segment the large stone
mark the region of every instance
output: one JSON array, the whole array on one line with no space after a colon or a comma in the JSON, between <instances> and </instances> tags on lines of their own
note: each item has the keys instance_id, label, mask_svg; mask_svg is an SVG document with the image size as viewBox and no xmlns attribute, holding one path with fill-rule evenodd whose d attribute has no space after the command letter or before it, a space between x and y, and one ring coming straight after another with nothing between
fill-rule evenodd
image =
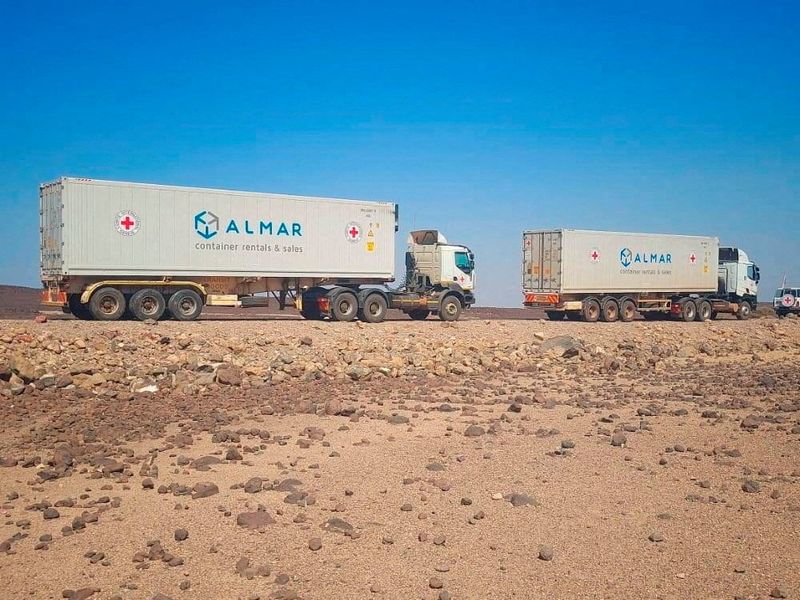
<instances>
[{"instance_id":1,"label":"large stone","mask_svg":"<svg viewBox=\"0 0 800 600\"><path fill-rule=\"evenodd\" d=\"M216 494L219 492L218 486L212 482L199 482L194 485L192 492L192 498L195 499L206 498Z\"/></svg>"},{"instance_id":2,"label":"large stone","mask_svg":"<svg viewBox=\"0 0 800 600\"><path fill-rule=\"evenodd\" d=\"M348 535L354 531L354 527L346 521L337 517L333 517L322 523L321 528L326 531Z\"/></svg>"},{"instance_id":3,"label":"large stone","mask_svg":"<svg viewBox=\"0 0 800 600\"><path fill-rule=\"evenodd\" d=\"M217 457L213 456L203 456L193 461L190 466L194 469L200 471L209 471L211 466L221 464L222 460Z\"/></svg>"},{"instance_id":4,"label":"large stone","mask_svg":"<svg viewBox=\"0 0 800 600\"><path fill-rule=\"evenodd\" d=\"M360 380L368 377L371 372L369 368L362 365L357 364L353 364L346 367L345 374L349 377L354 380Z\"/></svg>"},{"instance_id":5,"label":"large stone","mask_svg":"<svg viewBox=\"0 0 800 600\"><path fill-rule=\"evenodd\" d=\"M583 348L583 344L578 340L570 336L559 336L545 340L541 343L540 347L541 353L557 357L569 358L578 355L579 351Z\"/></svg>"},{"instance_id":6,"label":"large stone","mask_svg":"<svg viewBox=\"0 0 800 600\"><path fill-rule=\"evenodd\" d=\"M216 373L216 379L218 383L225 385L240 386L242 382L242 376L240 371L237 367L230 365L224 365L219 367Z\"/></svg>"},{"instance_id":7,"label":"large stone","mask_svg":"<svg viewBox=\"0 0 800 600\"><path fill-rule=\"evenodd\" d=\"M252 530L264 529L267 526L275 523L275 521L267 511L263 510L258 510L256 511L240 513L237 517L237 525Z\"/></svg>"},{"instance_id":8,"label":"large stone","mask_svg":"<svg viewBox=\"0 0 800 600\"><path fill-rule=\"evenodd\" d=\"M12 371L22 379L26 384L36 379L36 367L31 361L19 355L15 355L11 357L9 365Z\"/></svg>"},{"instance_id":9,"label":"large stone","mask_svg":"<svg viewBox=\"0 0 800 600\"><path fill-rule=\"evenodd\" d=\"M484 428L477 425L471 425L467 427L464 433L464 437L477 437L481 436L485 434Z\"/></svg>"},{"instance_id":10,"label":"large stone","mask_svg":"<svg viewBox=\"0 0 800 600\"><path fill-rule=\"evenodd\" d=\"M262 490L263 482L261 478L257 477L253 477L247 481L244 485L244 491L247 493L257 493Z\"/></svg>"}]
</instances>

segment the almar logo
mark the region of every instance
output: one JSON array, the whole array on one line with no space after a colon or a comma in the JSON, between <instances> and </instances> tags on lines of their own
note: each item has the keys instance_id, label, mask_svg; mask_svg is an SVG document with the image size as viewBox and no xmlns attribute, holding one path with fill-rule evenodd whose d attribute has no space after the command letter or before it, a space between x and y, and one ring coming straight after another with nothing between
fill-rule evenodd
<instances>
[{"instance_id":1,"label":"almar logo","mask_svg":"<svg viewBox=\"0 0 800 600\"><path fill-rule=\"evenodd\" d=\"M208 241L219 233L246 235L303 237L302 226L299 222L289 222L266 220L235 219L233 218L223 221L224 227L220 225L220 218L211 211L205 210L194 215L194 228L197 234Z\"/></svg>"},{"instance_id":2,"label":"almar logo","mask_svg":"<svg viewBox=\"0 0 800 600\"><path fill-rule=\"evenodd\" d=\"M623 266L627 268L631 265L632 261L632 256L633 258L632 251L628 248L623 248L620 253L620 261Z\"/></svg>"},{"instance_id":3,"label":"almar logo","mask_svg":"<svg viewBox=\"0 0 800 600\"><path fill-rule=\"evenodd\" d=\"M669 253L632 251L631 249L626 247L621 249L619 257L623 267L627 268L633 265L672 264L672 255Z\"/></svg>"},{"instance_id":4,"label":"almar logo","mask_svg":"<svg viewBox=\"0 0 800 600\"><path fill-rule=\"evenodd\" d=\"M210 239L219 233L219 218L213 213L205 210L195 215L194 220L194 226L197 233L205 239Z\"/></svg>"}]
</instances>

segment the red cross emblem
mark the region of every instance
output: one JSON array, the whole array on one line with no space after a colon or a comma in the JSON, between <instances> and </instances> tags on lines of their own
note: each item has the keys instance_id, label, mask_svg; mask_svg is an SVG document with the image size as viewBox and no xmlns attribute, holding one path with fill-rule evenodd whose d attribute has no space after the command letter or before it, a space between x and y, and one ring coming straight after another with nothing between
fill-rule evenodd
<instances>
[{"instance_id":1,"label":"red cross emblem","mask_svg":"<svg viewBox=\"0 0 800 600\"><path fill-rule=\"evenodd\" d=\"M595 248L590 255L591 258L593 262L595 262L599 261L600 255L599 253Z\"/></svg>"},{"instance_id":2,"label":"red cross emblem","mask_svg":"<svg viewBox=\"0 0 800 600\"><path fill-rule=\"evenodd\" d=\"M121 235L130 236L134 235L139 231L141 222L137 215L133 211L127 210L119 212L116 216L115 228Z\"/></svg>"},{"instance_id":3,"label":"red cross emblem","mask_svg":"<svg viewBox=\"0 0 800 600\"><path fill-rule=\"evenodd\" d=\"M345 231L346 236L348 240L352 242L358 242L361 238L362 227L358 223L352 222L346 226Z\"/></svg>"},{"instance_id":4,"label":"red cross emblem","mask_svg":"<svg viewBox=\"0 0 800 600\"><path fill-rule=\"evenodd\" d=\"M696 263L697 258L695 254L693 253L692 253L689 258L691 263L694 264Z\"/></svg>"}]
</instances>

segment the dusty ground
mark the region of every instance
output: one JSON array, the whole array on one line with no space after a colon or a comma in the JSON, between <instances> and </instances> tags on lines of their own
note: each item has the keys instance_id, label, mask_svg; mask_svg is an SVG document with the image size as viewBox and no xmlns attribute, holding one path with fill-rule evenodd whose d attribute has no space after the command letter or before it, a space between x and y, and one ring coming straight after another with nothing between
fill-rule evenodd
<instances>
[{"instance_id":1,"label":"dusty ground","mask_svg":"<svg viewBox=\"0 0 800 600\"><path fill-rule=\"evenodd\" d=\"M39 323L9 320L0 322L0 598L183 599L326 598L800 598L800 319L677 323L591 324L472 320L447 327L435 320L374 325L280 321L104 324L62 320Z\"/></svg>"}]
</instances>

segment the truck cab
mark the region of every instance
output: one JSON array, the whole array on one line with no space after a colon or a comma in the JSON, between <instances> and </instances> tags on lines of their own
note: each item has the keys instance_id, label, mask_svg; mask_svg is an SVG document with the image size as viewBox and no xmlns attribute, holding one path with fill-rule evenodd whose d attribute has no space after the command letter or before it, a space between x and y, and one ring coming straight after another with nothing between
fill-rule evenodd
<instances>
[{"instance_id":1,"label":"truck cab","mask_svg":"<svg viewBox=\"0 0 800 600\"><path fill-rule=\"evenodd\" d=\"M748 258L747 254L741 249L733 247L719 247L718 272L719 295L732 302L741 302L745 301L754 309L757 304L757 297L758 283L760 279L760 272L758 266Z\"/></svg>"},{"instance_id":2,"label":"truck cab","mask_svg":"<svg viewBox=\"0 0 800 600\"><path fill-rule=\"evenodd\" d=\"M409 291L420 292L429 291L437 288L444 289L456 289L471 293L475 287L475 258L473 252L466 246L448 243L442 233L436 230L420 230L410 232L408 239L408 249L406 255L406 281Z\"/></svg>"},{"instance_id":3,"label":"truck cab","mask_svg":"<svg viewBox=\"0 0 800 600\"><path fill-rule=\"evenodd\" d=\"M773 308L779 317L784 317L790 314L800 315L800 287L784 287L778 289L775 294L773 301Z\"/></svg>"},{"instance_id":4,"label":"truck cab","mask_svg":"<svg viewBox=\"0 0 800 600\"><path fill-rule=\"evenodd\" d=\"M346 282L317 286L302 292L297 304L302 316L307 319L320 319L327 318L338 321L349 321L357 317L364 321L375 323L385 320L387 309L398 309L414 320L423 320L435 313L442 321L456 321L465 308L469 308L475 301L475 256L467 246L448 243L442 233L436 230L419 230L410 232L405 260L406 271L405 284L399 288L372 285L364 286L350 284Z\"/></svg>"}]
</instances>

